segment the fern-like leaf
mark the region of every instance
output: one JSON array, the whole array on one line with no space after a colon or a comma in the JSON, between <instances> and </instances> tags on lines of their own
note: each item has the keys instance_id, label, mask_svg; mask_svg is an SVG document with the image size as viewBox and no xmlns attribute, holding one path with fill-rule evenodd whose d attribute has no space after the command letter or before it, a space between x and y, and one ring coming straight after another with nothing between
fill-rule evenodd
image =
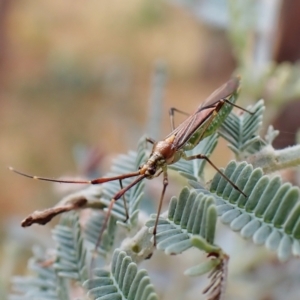
<instances>
[{"instance_id":1,"label":"fern-like leaf","mask_svg":"<svg viewBox=\"0 0 300 300\"><path fill-rule=\"evenodd\" d=\"M130 229L131 227L136 225L139 211L139 204L143 196L144 182L140 182L130 189L125 195L126 205L129 214L129 218L125 224L124 222L126 219L126 211L123 199L116 201L113 207L110 218L108 222L107 227L103 233L102 239L97 251L104 256L111 250L112 244L113 246L117 227L115 226L117 223ZM137 152L131 151L126 155L119 155L114 161L112 167L112 171L105 176L106 177L132 172L137 170L139 165L140 165L146 160L145 141L143 137L139 143ZM91 186L80 192L80 195L89 201L91 207L99 207L99 202L105 207L109 206L111 199L121 188L119 180ZM86 225L85 232L87 239L95 245L97 242L106 216L96 213L94 213ZM125 186L131 183L133 179L129 178L122 181L122 185ZM78 193L73 195L78 197Z\"/></svg>"},{"instance_id":2,"label":"fern-like leaf","mask_svg":"<svg viewBox=\"0 0 300 300\"><path fill-rule=\"evenodd\" d=\"M168 254L178 254L188 249L193 246L192 237L194 235L199 235L205 239L209 244L213 244L214 240L217 216L216 207L215 209L213 198L211 197L195 191L191 191L187 188L184 188L181 192L178 199L175 197L172 198L170 203L167 218L160 217L158 224L156 237L157 245L157 249L163 250ZM156 215L152 215L150 220L145 224L152 230L155 223Z\"/></svg>"},{"instance_id":3,"label":"fern-like leaf","mask_svg":"<svg viewBox=\"0 0 300 300\"><path fill-rule=\"evenodd\" d=\"M28 265L28 269L32 271L36 276L27 276L25 277L17 276L13 278L13 289L16 294L10 295L9 300L38 300L42 299L49 300L68 299L67 291L62 291L58 289L59 286L63 286L62 280L58 277L52 264L46 264L47 259L41 249L35 248L34 251L34 256L29 260Z\"/></svg>"},{"instance_id":4,"label":"fern-like leaf","mask_svg":"<svg viewBox=\"0 0 300 300\"><path fill-rule=\"evenodd\" d=\"M300 201L299 199L300 191L298 187L293 186L289 183L282 183L279 176L272 177L264 175L260 168L253 169L252 165L245 163L237 163L233 161L228 164L224 172L224 174L239 186L248 197L247 198L236 190L218 173L214 176L210 190L215 196L217 210L222 222L229 225L232 230L237 231L245 238L252 238L255 244L264 245L271 250L276 251L280 260L285 261L292 254L298 256L300 255ZM197 183L191 183L195 188L199 187L200 191L205 192Z\"/></svg>"},{"instance_id":5,"label":"fern-like leaf","mask_svg":"<svg viewBox=\"0 0 300 300\"><path fill-rule=\"evenodd\" d=\"M137 170L140 165L145 162L146 158L145 142L145 138L142 138L139 143L137 152L131 151L126 155L120 155L114 162L112 166L112 172L106 175L108 176L106 177L129 173ZM138 207L141 200L143 193L144 183L145 182L141 181L133 187L125 194L126 204L128 210L129 216L129 220L127 220L127 224L129 228L135 225L137 221L138 213ZM105 183L102 185L103 189L103 195L100 200L104 205L109 206L110 202L113 197L120 189L120 184L118 180ZM112 212L112 215L123 223L126 219L126 212L123 199L119 199L119 200L115 202ZM122 181L123 186L127 186L135 179L129 178Z\"/></svg>"},{"instance_id":6,"label":"fern-like leaf","mask_svg":"<svg viewBox=\"0 0 300 300\"><path fill-rule=\"evenodd\" d=\"M69 214L62 217L60 224L56 226L53 230L53 239L57 242L57 246L56 261L54 267L57 272L59 276L74 279L80 282L84 282L88 277L86 265L86 250L83 243L83 238L81 233L81 229L79 223L78 214L74 212Z\"/></svg>"},{"instance_id":7,"label":"fern-like leaf","mask_svg":"<svg viewBox=\"0 0 300 300\"><path fill-rule=\"evenodd\" d=\"M88 280L82 285L89 291L88 295L98 300L111 299L116 300L120 299L141 300L156 300L158 299L146 270L138 270L136 265L129 256L127 256L125 252L117 249L114 252L112 260L111 271L109 271L102 269L96 269L95 272L94 278Z\"/></svg>"},{"instance_id":8,"label":"fern-like leaf","mask_svg":"<svg viewBox=\"0 0 300 300\"><path fill-rule=\"evenodd\" d=\"M105 216L103 213L93 212L89 219L87 221L84 228L85 238L95 246L97 245L99 237L100 232L101 232L104 225L105 220ZM106 256L112 248L115 238L117 221L115 217L111 216L101 238L100 245L95 250L103 256Z\"/></svg>"},{"instance_id":9,"label":"fern-like leaf","mask_svg":"<svg viewBox=\"0 0 300 300\"><path fill-rule=\"evenodd\" d=\"M238 115L232 112L223 122L219 131L219 134L230 143L228 147L234 152L237 157L242 157L246 154L250 154L258 151L267 144L259 137L258 133L262 125L263 115L265 108L263 100L260 100L254 105L248 108L249 111L253 112L253 114L245 113Z\"/></svg>"}]
</instances>

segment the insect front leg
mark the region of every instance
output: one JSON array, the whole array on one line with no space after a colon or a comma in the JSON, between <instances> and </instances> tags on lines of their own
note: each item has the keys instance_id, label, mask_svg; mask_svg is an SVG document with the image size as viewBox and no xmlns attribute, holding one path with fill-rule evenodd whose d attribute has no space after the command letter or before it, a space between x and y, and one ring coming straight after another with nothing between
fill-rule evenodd
<instances>
[{"instance_id":1,"label":"insect front leg","mask_svg":"<svg viewBox=\"0 0 300 300\"><path fill-rule=\"evenodd\" d=\"M205 160L221 175L226 181L230 183L232 187L238 191L243 195L246 197L248 196L234 183L223 173L219 170L209 158L205 155L201 154L190 156L186 156L185 152L182 157L186 160L200 159L204 159Z\"/></svg>"},{"instance_id":2,"label":"insect front leg","mask_svg":"<svg viewBox=\"0 0 300 300\"><path fill-rule=\"evenodd\" d=\"M185 112L173 107L172 106L169 110L169 114L171 125L171 130L174 130L175 129L174 114L175 111L182 114L189 116L190 114Z\"/></svg>"},{"instance_id":3,"label":"insect front leg","mask_svg":"<svg viewBox=\"0 0 300 300\"><path fill-rule=\"evenodd\" d=\"M147 137L146 140L146 142L153 144L155 144L155 140L151 138Z\"/></svg>"},{"instance_id":4,"label":"insect front leg","mask_svg":"<svg viewBox=\"0 0 300 300\"><path fill-rule=\"evenodd\" d=\"M148 149L148 143L154 146L154 144L157 142L155 140L149 137L146 137L145 140L145 147L144 145L146 152Z\"/></svg>"},{"instance_id":5,"label":"insect front leg","mask_svg":"<svg viewBox=\"0 0 300 300\"><path fill-rule=\"evenodd\" d=\"M156 246L156 236L158 223L161 211L163 201L166 189L168 185L168 179L167 168L164 168L163 171L163 188L160 199L159 204L159 205L156 218L154 227L153 231L154 241L154 246Z\"/></svg>"},{"instance_id":6,"label":"insect front leg","mask_svg":"<svg viewBox=\"0 0 300 300\"><path fill-rule=\"evenodd\" d=\"M99 246L100 246L102 238L103 235L105 230L107 227L108 222L111 215L112 210L115 202L119 199L129 190L139 182L145 178L145 175L142 175L137 178L131 183L127 186L123 188L113 196L107 209L107 212L100 232L95 246L95 250L92 257L91 266L91 271L94 267L96 255L96 251ZM122 184L121 181L120 184Z\"/></svg>"},{"instance_id":7,"label":"insect front leg","mask_svg":"<svg viewBox=\"0 0 300 300\"><path fill-rule=\"evenodd\" d=\"M129 213L126 200L125 196L125 192L122 196L123 202L124 204L124 208L126 216L125 223L129 218ZM119 179L119 182L121 190L123 189L123 186L122 181L123 180Z\"/></svg>"}]
</instances>

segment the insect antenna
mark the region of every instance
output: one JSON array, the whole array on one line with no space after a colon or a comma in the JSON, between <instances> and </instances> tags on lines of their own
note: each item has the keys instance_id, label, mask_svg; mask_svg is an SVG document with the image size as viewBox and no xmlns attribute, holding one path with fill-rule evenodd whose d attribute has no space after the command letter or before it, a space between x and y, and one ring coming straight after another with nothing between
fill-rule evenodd
<instances>
[{"instance_id":1,"label":"insect antenna","mask_svg":"<svg viewBox=\"0 0 300 300\"><path fill-rule=\"evenodd\" d=\"M125 198L125 193L129 190L139 182L145 178L145 174L140 175L140 171L109 177L97 178L93 180L63 180L50 178L31 175L17 170L12 167L9 167L9 170L19 175L32 179L51 182L63 183L86 184L99 184L111 181L119 180L120 185L121 189L113 196L107 209L107 212L96 243L91 262L91 271L95 268L96 250L100 245L102 238L104 232L106 228L115 202L122 197L124 202L124 207L126 215L126 222L129 217L128 207ZM123 187L122 180L128 178L137 176L139 175L141 176L138 177L126 187Z\"/></svg>"},{"instance_id":2,"label":"insect antenna","mask_svg":"<svg viewBox=\"0 0 300 300\"><path fill-rule=\"evenodd\" d=\"M37 176L28 174L15 169L12 167L8 167L9 170L17 174L28 178L37 180L53 182L62 183L71 183L86 184L90 184L93 183L89 180L65 180L50 178Z\"/></svg>"},{"instance_id":3,"label":"insect antenna","mask_svg":"<svg viewBox=\"0 0 300 300\"><path fill-rule=\"evenodd\" d=\"M43 181L53 182L62 183L83 184L99 184L111 181L120 180L140 175L140 172L138 171L130 173L123 174L111 177L106 177L98 178L91 180L67 180L50 178L32 175L22 172L13 168L14 167L9 167L9 170L19 175L32 179Z\"/></svg>"}]
</instances>

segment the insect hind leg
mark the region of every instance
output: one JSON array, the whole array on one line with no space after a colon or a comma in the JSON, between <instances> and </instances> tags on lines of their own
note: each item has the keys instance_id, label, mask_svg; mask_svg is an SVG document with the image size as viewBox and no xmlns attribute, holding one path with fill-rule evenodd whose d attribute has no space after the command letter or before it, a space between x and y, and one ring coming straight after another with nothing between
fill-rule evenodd
<instances>
[{"instance_id":1,"label":"insect hind leg","mask_svg":"<svg viewBox=\"0 0 300 300\"><path fill-rule=\"evenodd\" d=\"M167 169L166 169L164 170L163 171L164 174L163 179L163 188L161 193L160 202L159 200L159 205L156 218L154 227L153 232L154 246L155 248L157 244L156 237L158 224L162 207L162 205L167 186L168 186L168 176Z\"/></svg>"},{"instance_id":2,"label":"insect hind leg","mask_svg":"<svg viewBox=\"0 0 300 300\"><path fill-rule=\"evenodd\" d=\"M202 159L206 160L229 184L230 182L230 185L244 196L247 198L247 195L234 183L222 172L218 169L214 163L208 158L208 156L201 154L190 156L186 156L186 154L184 154L183 157L185 160Z\"/></svg>"}]
</instances>

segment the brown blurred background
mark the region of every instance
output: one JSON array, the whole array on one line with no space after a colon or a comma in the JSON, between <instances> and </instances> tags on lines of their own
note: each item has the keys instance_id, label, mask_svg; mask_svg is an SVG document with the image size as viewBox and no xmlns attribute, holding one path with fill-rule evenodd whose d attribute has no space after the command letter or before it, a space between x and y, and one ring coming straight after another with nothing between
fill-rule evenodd
<instances>
[{"instance_id":1,"label":"brown blurred background","mask_svg":"<svg viewBox=\"0 0 300 300\"><path fill-rule=\"evenodd\" d=\"M173 106L192 111L209 93L230 76L233 69L232 63L220 58L220 49L213 48L211 54L207 55L208 47L212 47L206 39L207 32L191 14L184 10L161 1L154 2L141 0L121 1L66 1L41 1L37 3L33 1L16 2L2 0L1 41L1 163L2 186L1 191L1 213L7 217L10 213L25 214L46 202L41 196L50 184L26 180L8 172L4 167L11 165L31 173L52 176L78 173L71 150L77 144L83 144L89 147L96 147L106 155L134 149L139 138L145 131L151 84L151 78L157 59L164 59L168 69L168 76L163 107L164 122L161 137L167 134L169 129L168 108ZM216 71L208 67L207 59L212 59ZM40 204L34 203L33 199L40 201Z\"/></svg>"},{"instance_id":2,"label":"brown blurred background","mask_svg":"<svg viewBox=\"0 0 300 300\"><path fill-rule=\"evenodd\" d=\"M232 59L226 50L213 47L213 41L206 41L209 30L202 26L189 12L161 1L152 2L143 0L119 1L41 1L37 3L33 1L18 2L1 0L2 4L1 33L1 142L1 221L13 214L22 218L33 210L44 207L56 201L46 192L52 189L50 184L27 180L9 172L5 167L10 165L33 174L56 177L63 175L80 175L72 153L74 147L79 144L89 147L95 147L104 155L111 155L135 148L138 140L145 133L151 89L151 79L155 64L158 59L163 59L167 63L168 77L165 93L165 101L162 107L164 120L160 138L167 134L169 129L168 108L174 106L192 112L204 98L230 76L233 69ZM230 60L223 59L226 54ZM208 59L213 60L210 67Z\"/></svg>"},{"instance_id":3,"label":"brown blurred background","mask_svg":"<svg viewBox=\"0 0 300 300\"><path fill-rule=\"evenodd\" d=\"M166 64L168 73L163 103L161 105L163 120L159 138L163 138L169 131L168 109L172 106L191 112L216 88L230 77L236 66L231 45L222 26L213 26L201 21L187 9L164 1L137 0L89 1L45 1L20 1L0 0L0 143L1 206L0 215L2 244L7 242L11 234L10 227L17 228L21 220L34 210L51 206L61 198L53 192L52 184L25 179L9 172L6 167L10 165L32 174L52 177L86 175L85 167L89 162L78 159L73 150L81 147L88 149L97 149L95 161L99 161L99 174L108 170L110 158L117 154L135 148L140 137L146 133L152 77L156 62L162 59ZM221 167L232 154L223 151L227 146L221 141L214 159L215 163ZM281 43L276 44L278 58ZM36 229L28 228L26 232ZM7 250L0 250L5 254Z\"/></svg>"},{"instance_id":4,"label":"brown blurred background","mask_svg":"<svg viewBox=\"0 0 300 300\"><path fill-rule=\"evenodd\" d=\"M79 146L97 150L100 158L99 175L109 168L110 157L136 147L139 138L144 134L147 123L153 73L157 61L163 59L167 67L168 78L166 85L164 101L161 105L163 122L159 139L169 132L168 108L173 106L192 112L204 98L230 76L234 68L229 44L222 29L213 30L202 25L188 10L160 1L139 0L119 1L14 1L0 0L0 115L1 129L0 166L1 186L0 205L2 273L2 284L9 282L8 272L20 273L20 262L26 265L26 259L10 259L17 266L5 265L9 262L8 254L18 253L27 257L30 253L31 244L43 236L44 228L37 226L25 229L20 228L20 222L32 211L52 206L62 197L54 192L51 184L23 178L8 171L7 166L11 165L28 173L50 177L86 175L74 155L74 149ZM209 36L217 36L210 41ZM215 162L221 165L222 159Z\"/></svg>"}]
</instances>

